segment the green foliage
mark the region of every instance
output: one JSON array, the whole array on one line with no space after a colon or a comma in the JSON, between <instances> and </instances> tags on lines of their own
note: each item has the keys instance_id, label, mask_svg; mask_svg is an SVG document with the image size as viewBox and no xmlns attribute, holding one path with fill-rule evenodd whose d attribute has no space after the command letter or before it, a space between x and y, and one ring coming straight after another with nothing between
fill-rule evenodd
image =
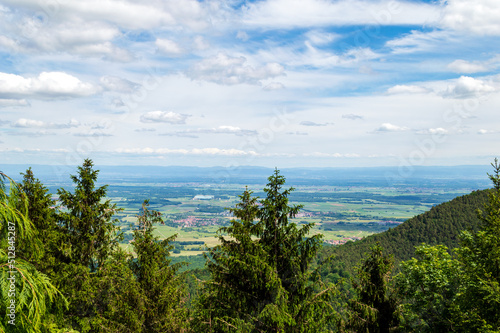
<instances>
[{"instance_id":1,"label":"green foliage","mask_svg":"<svg viewBox=\"0 0 500 333\"><path fill-rule=\"evenodd\" d=\"M231 225L220 229L219 236L221 244L210 250L210 257L207 256L207 266L212 275L211 279L206 282L197 305L192 327L198 332L320 332L327 329L327 323L334 315L329 301L333 291L321 285L317 271L310 271L310 264L321 245L321 236L306 237L312 225L308 224L299 228L288 220L297 214L301 206L288 206L288 197L293 189L281 190L286 180L277 169L264 190L267 197L259 203L248 189L240 196L240 202L231 211L239 220L231 220Z\"/></svg>"},{"instance_id":2,"label":"green foliage","mask_svg":"<svg viewBox=\"0 0 500 333\"><path fill-rule=\"evenodd\" d=\"M59 259L54 269L56 273L55 280L58 286L70 302L69 309L61 316L66 324L82 332L139 332L144 320L145 301L134 275L129 266L130 256L126 255L117 247L118 241L117 229L112 218L117 209L106 199L106 186L96 188L98 171L93 170L92 160L85 160L82 166L78 168L78 176L70 176L75 184L74 194L62 189L58 190L62 207L58 214L60 246L56 252Z\"/></svg>"},{"instance_id":3,"label":"green foliage","mask_svg":"<svg viewBox=\"0 0 500 333\"><path fill-rule=\"evenodd\" d=\"M37 270L33 265L23 258L37 256L21 251L30 247L26 244L38 242L37 233L28 216L28 203L26 195L19 185L0 172L0 294L2 302L0 304L0 332L37 332L57 329L48 308L62 309L66 304L66 300L54 286L46 275ZM8 194L4 182L5 177L10 180L10 188Z\"/></svg>"},{"instance_id":4,"label":"green foliage","mask_svg":"<svg viewBox=\"0 0 500 333\"><path fill-rule=\"evenodd\" d=\"M142 207L142 213L138 217L139 227L134 232L134 239L131 243L137 256L135 260L131 261L131 268L137 279L138 285L145 300L146 309L145 318L141 329L145 332L181 332L185 325L187 317L187 311L184 305L185 299L183 281L183 276L177 274L178 270L182 267L182 263L172 264L169 257L173 247L170 243L175 239L175 235L163 240L153 235L153 223L163 223L160 212L148 210L148 201L145 201Z\"/></svg>"},{"instance_id":5,"label":"green foliage","mask_svg":"<svg viewBox=\"0 0 500 333\"><path fill-rule=\"evenodd\" d=\"M393 259L384 255L382 247L378 244L372 247L369 255L362 263L358 270L357 276L353 283L356 294L355 298L350 300L349 305L350 311L347 326L347 330L351 332L368 332L372 333L379 332L388 332L397 330L400 322L398 304L398 300L390 285L390 276L393 266Z\"/></svg>"},{"instance_id":6,"label":"green foliage","mask_svg":"<svg viewBox=\"0 0 500 333\"><path fill-rule=\"evenodd\" d=\"M96 187L95 183L98 175L98 171L93 169L93 162L87 158L81 167L78 167L78 176L70 176L76 186L73 194L63 189L58 189L59 199L63 209L59 214L59 222L64 227L70 246L69 256L72 263L87 266L94 272L106 259L111 252L118 245L118 238L116 235L117 228L112 221L112 217L117 210L116 205L110 203L110 200L101 201L105 199L107 186Z\"/></svg>"},{"instance_id":7,"label":"green foliage","mask_svg":"<svg viewBox=\"0 0 500 333\"><path fill-rule=\"evenodd\" d=\"M407 329L422 332L447 332L455 330L454 318L457 314L456 300L461 280L460 263L449 254L448 248L442 245L432 246L424 244L416 248L417 258L401 263L401 273L396 277L399 293L407 302L404 306L404 314Z\"/></svg>"},{"instance_id":8,"label":"green foliage","mask_svg":"<svg viewBox=\"0 0 500 333\"><path fill-rule=\"evenodd\" d=\"M489 176L495 188L489 194L489 203L485 206L484 211L479 211L478 214L482 224L479 232L473 234L469 232L464 232L461 237L461 247L457 251L458 256L463 272L462 285L459 293L458 302L462 315L459 321L462 329L469 331L491 332L500 330L500 210L500 165L496 158L493 166L494 174Z\"/></svg>"}]
</instances>

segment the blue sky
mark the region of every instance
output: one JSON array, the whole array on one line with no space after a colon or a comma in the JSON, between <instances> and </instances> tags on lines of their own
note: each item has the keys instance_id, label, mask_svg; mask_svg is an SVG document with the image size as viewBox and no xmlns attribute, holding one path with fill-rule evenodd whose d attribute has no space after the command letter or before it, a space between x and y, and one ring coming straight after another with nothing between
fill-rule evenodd
<instances>
[{"instance_id":1,"label":"blue sky","mask_svg":"<svg viewBox=\"0 0 500 333\"><path fill-rule=\"evenodd\" d=\"M98 164L227 166L254 165L274 167L396 166L486 164L499 155L500 121L500 3L496 0L401 1L393 0L263 0L259 1L129 0L0 0L0 163L76 165L89 156Z\"/></svg>"}]
</instances>

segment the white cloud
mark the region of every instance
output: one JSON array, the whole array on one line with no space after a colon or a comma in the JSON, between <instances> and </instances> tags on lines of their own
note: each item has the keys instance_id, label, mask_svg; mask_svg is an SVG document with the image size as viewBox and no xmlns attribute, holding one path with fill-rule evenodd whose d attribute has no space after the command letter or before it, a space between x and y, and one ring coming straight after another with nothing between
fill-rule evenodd
<instances>
[{"instance_id":1,"label":"white cloud","mask_svg":"<svg viewBox=\"0 0 500 333\"><path fill-rule=\"evenodd\" d=\"M500 35L500 3L496 0L476 0L472 1L468 0L447 0L443 12L443 16L440 23L441 27L467 33L471 33L481 35Z\"/></svg>"},{"instance_id":2,"label":"white cloud","mask_svg":"<svg viewBox=\"0 0 500 333\"><path fill-rule=\"evenodd\" d=\"M42 121L31 119L21 118L12 124L12 127L25 128L36 128L59 129L64 129L76 127L80 126L80 122L72 118L68 123L49 123Z\"/></svg>"},{"instance_id":3,"label":"white cloud","mask_svg":"<svg viewBox=\"0 0 500 333\"><path fill-rule=\"evenodd\" d=\"M458 37L452 34L448 31L437 30L429 32L423 32L418 30L414 30L410 33L387 42L386 46L392 49L394 54L402 54L420 52L429 52L441 48L443 44L454 44L460 41Z\"/></svg>"},{"instance_id":4,"label":"white cloud","mask_svg":"<svg viewBox=\"0 0 500 333\"><path fill-rule=\"evenodd\" d=\"M155 44L160 52L169 56L176 57L182 55L185 51L175 42L171 40L167 39L157 39L155 43Z\"/></svg>"},{"instance_id":5,"label":"white cloud","mask_svg":"<svg viewBox=\"0 0 500 333\"><path fill-rule=\"evenodd\" d=\"M156 154L161 155L175 154L188 155L210 155L214 156L218 155L223 156L254 156L259 155L253 151L247 151L236 149L205 148L179 149L159 148L155 148L157 149L146 147L148 148L119 148L114 151L118 153L148 155Z\"/></svg>"},{"instance_id":6,"label":"white cloud","mask_svg":"<svg viewBox=\"0 0 500 333\"><path fill-rule=\"evenodd\" d=\"M0 107L15 106L29 106L29 103L24 99L0 99Z\"/></svg>"},{"instance_id":7,"label":"white cloud","mask_svg":"<svg viewBox=\"0 0 500 333\"><path fill-rule=\"evenodd\" d=\"M364 119L364 117L360 115L354 114L343 114L342 117L344 119L356 120L359 119Z\"/></svg>"},{"instance_id":8,"label":"white cloud","mask_svg":"<svg viewBox=\"0 0 500 333\"><path fill-rule=\"evenodd\" d=\"M417 134L428 135L444 135L449 134L449 131L446 129L440 127L438 128L431 128L423 130L418 131L416 132Z\"/></svg>"},{"instance_id":9,"label":"white cloud","mask_svg":"<svg viewBox=\"0 0 500 333\"><path fill-rule=\"evenodd\" d=\"M237 38L243 41L247 41L249 39L249 35L244 31L238 31L236 37Z\"/></svg>"},{"instance_id":10,"label":"white cloud","mask_svg":"<svg viewBox=\"0 0 500 333\"><path fill-rule=\"evenodd\" d=\"M263 88L263 89L267 91L280 90L285 88L285 87L282 83L278 82L271 82Z\"/></svg>"},{"instance_id":11,"label":"white cloud","mask_svg":"<svg viewBox=\"0 0 500 333\"><path fill-rule=\"evenodd\" d=\"M236 57L231 57L222 53L220 53L213 57L205 59L195 64L189 74L191 78L200 80L213 82L225 85L232 85L245 83L250 84L260 84L261 80L272 78L279 76L284 75L284 67L277 63L268 63L263 66L258 67L254 67L247 65L247 60L244 56Z\"/></svg>"},{"instance_id":12,"label":"white cloud","mask_svg":"<svg viewBox=\"0 0 500 333\"><path fill-rule=\"evenodd\" d=\"M387 91L388 94L424 94L429 92L430 90L426 88L420 86L412 85L396 85L396 86L389 88Z\"/></svg>"},{"instance_id":13,"label":"white cloud","mask_svg":"<svg viewBox=\"0 0 500 333\"><path fill-rule=\"evenodd\" d=\"M45 15L50 22L55 22L75 18L79 18L89 21L101 20L109 22L128 29L149 29L157 27L172 26L180 25L190 27L194 29L201 29L207 26L208 14L207 10L202 3L195 0L153 0L145 2L141 2L130 0L96 0L76 1L62 1L46 2L38 0L3 0L4 5L11 6L14 8L26 8L31 14L39 12Z\"/></svg>"},{"instance_id":14,"label":"white cloud","mask_svg":"<svg viewBox=\"0 0 500 333\"><path fill-rule=\"evenodd\" d=\"M332 33L324 32L316 30L309 30L305 35L309 42L313 45L319 45L317 46L329 44L338 39L341 38L341 35Z\"/></svg>"},{"instance_id":15,"label":"white cloud","mask_svg":"<svg viewBox=\"0 0 500 333\"><path fill-rule=\"evenodd\" d=\"M101 86L105 89L111 91L123 93L132 93L138 89L140 85L131 81L119 77L113 76L104 76L100 78Z\"/></svg>"},{"instance_id":16,"label":"white cloud","mask_svg":"<svg viewBox=\"0 0 500 333\"><path fill-rule=\"evenodd\" d=\"M244 136L257 135L257 131L253 130L248 130L233 126L220 126L216 128L204 129L192 129L183 131L179 131L170 133L164 133L159 135L185 137L198 138L198 134L231 134L239 136Z\"/></svg>"},{"instance_id":17,"label":"white cloud","mask_svg":"<svg viewBox=\"0 0 500 333\"><path fill-rule=\"evenodd\" d=\"M209 48L210 48L210 44L202 37L204 36L196 36L193 41L194 48L197 50L205 50Z\"/></svg>"},{"instance_id":18,"label":"white cloud","mask_svg":"<svg viewBox=\"0 0 500 333\"><path fill-rule=\"evenodd\" d=\"M303 156L310 157L329 158L343 158L347 157L348 158L355 158L360 157L360 155L355 153L342 154L340 153L329 153L317 152L314 152L310 153L304 153Z\"/></svg>"},{"instance_id":19,"label":"white cloud","mask_svg":"<svg viewBox=\"0 0 500 333\"><path fill-rule=\"evenodd\" d=\"M38 77L26 78L18 75L5 73L0 73L0 98L4 98L11 99L24 97L57 98L77 97L90 96L98 91L92 84L83 82L71 75L63 72L41 72Z\"/></svg>"},{"instance_id":20,"label":"white cloud","mask_svg":"<svg viewBox=\"0 0 500 333\"><path fill-rule=\"evenodd\" d=\"M325 122L327 123L318 123L310 121L302 121L301 120L300 125L305 126L313 126L315 127L320 126L324 126L333 125L333 123Z\"/></svg>"},{"instance_id":21,"label":"white cloud","mask_svg":"<svg viewBox=\"0 0 500 333\"><path fill-rule=\"evenodd\" d=\"M144 114L140 116L140 121L146 123L162 123L181 124L185 124L187 119L190 115L164 111L152 111Z\"/></svg>"},{"instance_id":22,"label":"white cloud","mask_svg":"<svg viewBox=\"0 0 500 333\"><path fill-rule=\"evenodd\" d=\"M476 132L481 135L490 134L494 134L500 132L497 130L490 130L484 129L480 129Z\"/></svg>"},{"instance_id":23,"label":"white cloud","mask_svg":"<svg viewBox=\"0 0 500 333\"><path fill-rule=\"evenodd\" d=\"M409 128L391 124L392 123L383 123L382 125L375 130L375 132L396 132L405 131L409 130Z\"/></svg>"},{"instance_id":24,"label":"white cloud","mask_svg":"<svg viewBox=\"0 0 500 333\"><path fill-rule=\"evenodd\" d=\"M485 72L489 70L489 68L483 64L479 62L470 62L463 60L458 59L449 64L448 64L447 68L454 72L459 73L468 73L466 74L481 72Z\"/></svg>"},{"instance_id":25,"label":"white cloud","mask_svg":"<svg viewBox=\"0 0 500 333\"><path fill-rule=\"evenodd\" d=\"M449 85L446 91L442 92L443 97L454 98L467 98L493 92L497 89L487 84L481 80L466 76L462 76L454 82L456 84Z\"/></svg>"},{"instance_id":26,"label":"white cloud","mask_svg":"<svg viewBox=\"0 0 500 333\"><path fill-rule=\"evenodd\" d=\"M336 1L314 0L267 0L248 4L243 15L243 22L249 25L274 28L315 27L337 25L369 25L373 24L382 25L416 25L429 24L437 21L440 14L439 6L407 1L393 1L385 0L379 1L345 0Z\"/></svg>"},{"instance_id":27,"label":"white cloud","mask_svg":"<svg viewBox=\"0 0 500 333\"><path fill-rule=\"evenodd\" d=\"M100 130L90 130L88 131L84 131L75 133L72 135L79 137L109 137L113 136L112 134L104 132Z\"/></svg>"}]
</instances>

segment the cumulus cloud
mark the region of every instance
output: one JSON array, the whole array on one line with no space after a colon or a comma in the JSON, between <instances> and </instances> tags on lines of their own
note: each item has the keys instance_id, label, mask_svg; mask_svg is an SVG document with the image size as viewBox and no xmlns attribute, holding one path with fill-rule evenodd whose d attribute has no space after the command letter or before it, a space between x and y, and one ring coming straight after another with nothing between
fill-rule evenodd
<instances>
[{"instance_id":1,"label":"cumulus cloud","mask_svg":"<svg viewBox=\"0 0 500 333\"><path fill-rule=\"evenodd\" d=\"M203 60L194 65L188 75L193 79L213 82L224 85L232 85L245 83L250 84L260 84L261 80L272 78L279 76L284 75L284 67L277 63L268 63L263 66L255 67L247 65L247 60L244 56L236 57L232 57L222 53L217 55Z\"/></svg>"},{"instance_id":2,"label":"cumulus cloud","mask_svg":"<svg viewBox=\"0 0 500 333\"><path fill-rule=\"evenodd\" d=\"M482 35L500 35L500 22L498 18L500 17L500 7L497 0L478 0L474 1L460 0L447 0L445 8L444 6L443 15L440 24L443 28L451 29L457 31Z\"/></svg>"},{"instance_id":3,"label":"cumulus cloud","mask_svg":"<svg viewBox=\"0 0 500 333\"><path fill-rule=\"evenodd\" d=\"M54 24L63 21L69 17L83 19L87 21L92 21L99 20L106 21L124 28L131 29L148 29L168 26L172 27L178 25L198 29L205 28L208 24L210 6L206 5L195 0L175 0L139 2L132 0L86 0L85 2L75 1L58 1L53 4L49 3L42 5L39 0L4 0L3 4L7 6L14 6L18 8L25 8L31 13L41 12L48 15Z\"/></svg>"},{"instance_id":4,"label":"cumulus cloud","mask_svg":"<svg viewBox=\"0 0 500 333\"><path fill-rule=\"evenodd\" d=\"M483 64L479 62L470 62L463 60L458 59L460 60L456 60L451 63L447 65L447 68L454 72L461 73L468 73L466 74L481 72L485 72L489 70L489 68Z\"/></svg>"},{"instance_id":5,"label":"cumulus cloud","mask_svg":"<svg viewBox=\"0 0 500 333\"><path fill-rule=\"evenodd\" d=\"M444 135L449 134L449 132L448 130L444 128L439 127L437 128L431 128L417 131L416 133L418 134L425 135Z\"/></svg>"},{"instance_id":6,"label":"cumulus cloud","mask_svg":"<svg viewBox=\"0 0 500 333\"><path fill-rule=\"evenodd\" d=\"M481 80L466 76L462 76L456 80L454 84L448 86L446 91L442 92L442 97L455 98L468 98L488 93L494 92L497 89L487 84Z\"/></svg>"},{"instance_id":7,"label":"cumulus cloud","mask_svg":"<svg viewBox=\"0 0 500 333\"><path fill-rule=\"evenodd\" d=\"M490 134L494 134L499 132L500 131L494 130L480 129L476 132L481 135Z\"/></svg>"},{"instance_id":8,"label":"cumulus cloud","mask_svg":"<svg viewBox=\"0 0 500 333\"><path fill-rule=\"evenodd\" d=\"M0 73L0 98L4 98L11 99L27 97L35 97L48 99L59 98L80 97L93 95L98 91L92 84L83 82L71 75L63 72L43 72L37 77L26 78L18 75L5 73Z\"/></svg>"},{"instance_id":9,"label":"cumulus cloud","mask_svg":"<svg viewBox=\"0 0 500 333\"><path fill-rule=\"evenodd\" d=\"M318 123L310 121L302 121L301 120L300 125L305 126L325 126L332 125L335 123L324 122L326 123Z\"/></svg>"},{"instance_id":10,"label":"cumulus cloud","mask_svg":"<svg viewBox=\"0 0 500 333\"><path fill-rule=\"evenodd\" d=\"M354 114L350 113L352 114L343 114L342 117L344 119L356 120L359 119L364 119L364 117L360 115Z\"/></svg>"},{"instance_id":11,"label":"cumulus cloud","mask_svg":"<svg viewBox=\"0 0 500 333\"><path fill-rule=\"evenodd\" d=\"M383 123L381 126L376 129L375 128L375 132L383 132L381 133L388 132L396 132L405 131L409 130L409 128L401 126L390 124L392 123Z\"/></svg>"},{"instance_id":12,"label":"cumulus cloud","mask_svg":"<svg viewBox=\"0 0 500 333\"><path fill-rule=\"evenodd\" d=\"M426 88L420 86L412 85L396 85L396 86L389 88L387 91L388 94L422 94L430 92L430 90Z\"/></svg>"},{"instance_id":13,"label":"cumulus cloud","mask_svg":"<svg viewBox=\"0 0 500 333\"><path fill-rule=\"evenodd\" d=\"M42 121L32 119L20 118L11 125L12 127L23 128L35 128L58 129L63 129L74 128L80 126L80 122L72 118L68 123L49 123Z\"/></svg>"},{"instance_id":14,"label":"cumulus cloud","mask_svg":"<svg viewBox=\"0 0 500 333\"><path fill-rule=\"evenodd\" d=\"M157 39L155 43L159 51L160 52L164 54L172 57L176 57L181 55L185 52L181 46L175 42L171 40L167 39Z\"/></svg>"},{"instance_id":15,"label":"cumulus cloud","mask_svg":"<svg viewBox=\"0 0 500 333\"><path fill-rule=\"evenodd\" d=\"M190 115L184 114L180 114L175 112L159 111L152 111L144 114L140 116L140 121L146 123L160 123L181 124L186 124L186 119L190 117Z\"/></svg>"},{"instance_id":16,"label":"cumulus cloud","mask_svg":"<svg viewBox=\"0 0 500 333\"><path fill-rule=\"evenodd\" d=\"M246 7L242 21L248 25L272 28L287 28L340 25L367 25L371 24L384 25L422 25L437 21L440 15L440 8L429 4L404 1L392 1L344 0L337 1L311 0L270 0L249 3Z\"/></svg>"}]
</instances>

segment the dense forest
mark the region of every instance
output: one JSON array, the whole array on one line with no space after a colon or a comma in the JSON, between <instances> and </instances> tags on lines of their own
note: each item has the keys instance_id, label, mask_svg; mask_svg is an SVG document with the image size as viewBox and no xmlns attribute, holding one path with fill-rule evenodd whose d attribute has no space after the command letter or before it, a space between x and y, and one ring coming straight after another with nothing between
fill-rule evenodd
<instances>
[{"instance_id":1,"label":"dense forest","mask_svg":"<svg viewBox=\"0 0 500 333\"><path fill-rule=\"evenodd\" d=\"M75 186L70 190L58 189L59 202L52 201L48 190L28 168L19 184L0 172L0 317L0 332L500 332L500 178L500 166L497 161L493 165L493 190L475 192L435 207L395 228L360 241L337 247L323 247L321 235L308 236L313 224L297 224L292 221L303 206L289 204L289 198L294 189L285 187L285 177L276 169L263 190L264 199L259 199L248 189L240 195L240 202L230 210L236 218L218 231L219 245L209 249L205 256L205 269L195 273L184 270L182 263L173 263L170 256L176 247L186 245L175 241L175 236L160 240L153 232L156 225L164 223L161 213L150 208L146 199L139 212L131 241L134 255L123 251L118 244L123 235L115 224L115 215L120 209L106 199L107 186L96 186L98 173L91 160L85 160L71 179Z\"/></svg>"}]
</instances>

